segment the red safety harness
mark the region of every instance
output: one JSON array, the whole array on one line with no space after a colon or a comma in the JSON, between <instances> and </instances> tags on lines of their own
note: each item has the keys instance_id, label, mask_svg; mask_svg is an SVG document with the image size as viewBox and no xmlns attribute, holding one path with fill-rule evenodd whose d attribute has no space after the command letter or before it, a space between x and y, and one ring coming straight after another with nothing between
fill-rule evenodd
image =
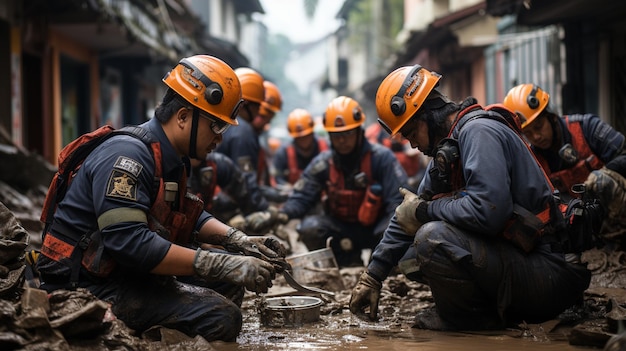
<instances>
[{"instance_id":1,"label":"red safety harness","mask_svg":"<svg viewBox=\"0 0 626 351\"><path fill-rule=\"evenodd\" d=\"M92 274L99 277L107 277L117 264L104 251L98 228L70 242L66 238L72 238L73 233L67 228L55 228L55 232L63 234L63 238L56 237L51 230L54 216L58 203L62 200L74 177L80 168L85 158L99 145L106 140L116 135L130 135L142 140L151 151L155 164L155 172L154 176L156 192L148 217L148 224L151 229L171 242L184 244L192 241L194 228L203 208L203 203L199 198L186 192L186 175L182 175L178 183L164 183L162 176L162 157L160 143L152 138L147 130L137 127L128 127L115 131L111 126L105 125L92 132L83 135L64 147L59 156L59 168L52 181L44 202L41 219L45 224L41 254L55 261L71 260L72 269L71 285L76 286L81 262L83 267ZM175 200L171 201L165 194L176 190ZM172 189L172 184L177 189Z\"/></svg>"},{"instance_id":2,"label":"red safety harness","mask_svg":"<svg viewBox=\"0 0 626 351\"><path fill-rule=\"evenodd\" d=\"M303 171L303 170L298 167L297 157L297 153L294 145L292 144L286 148L287 157L288 175L287 181L291 184L294 184L299 178ZM328 146L326 142L322 139L317 140L319 152L322 152L328 150Z\"/></svg>"},{"instance_id":3,"label":"red safety harness","mask_svg":"<svg viewBox=\"0 0 626 351\"><path fill-rule=\"evenodd\" d=\"M584 137L580 121L571 121L568 115L564 117L568 128L572 136L572 147L578 152L578 160L574 166L555 172L551 172L547 160L540 155L536 156L546 171L553 185L561 192L568 193L573 196L578 196L573 191L573 185L583 183L587 178L591 171L602 168L605 164L592 151Z\"/></svg>"},{"instance_id":4,"label":"red safety harness","mask_svg":"<svg viewBox=\"0 0 626 351\"><path fill-rule=\"evenodd\" d=\"M503 236L521 247L524 251L529 252L534 247L535 241L544 234L544 229L551 220L553 213L557 213L552 203L547 203L545 209L536 214L532 214L518 205L514 206L514 212L513 216L507 223ZM478 104L474 104L459 112L458 116L448 136L451 140L453 131L459 122L463 117L463 123L458 127L459 131L467 122L477 118L487 118L496 120L505 124L516 133L523 140L519 117L502 105L498 104L490 105L484 108ZM451 168L451 180L452 189L457 191L465 188L465 182L460 165L460 160L457 158ZM523 230L528 230L527 222L532 222L533 228L536 228L536 232L533 237ZM554 189L544 168L540 166L547 182L553 193ZM528 149L529 153L534 156L538 165L541 165L527 143L522 142ZM567 207L564 205L557 210L563 213Z\"/></svg>"},{"instance_id":5,"label":"red safety harness","mask_svg":"<svg viewBox=\"0 0 626 351\"><path fill-rule=\"evenodd\" d=\"M327 198L327 204L330 214L339 219L346 222L358 222L358 215L359 209L365 197L366 192L366 188L360 189L345 189L345 182L343 172L336 166L331 158L329 161L329 178ZM372 185L371 166L371 151L368 151L362 159L360 167L360 171L365 173L368 185Z\"/></svg>"}]
</instances>

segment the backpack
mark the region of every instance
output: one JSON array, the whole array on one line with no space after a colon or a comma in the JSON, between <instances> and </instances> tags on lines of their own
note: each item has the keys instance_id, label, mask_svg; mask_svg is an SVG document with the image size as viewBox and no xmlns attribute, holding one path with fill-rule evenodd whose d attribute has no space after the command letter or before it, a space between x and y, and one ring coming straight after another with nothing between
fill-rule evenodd
<instances>
[{"instance_id":1,"label":"backpack","mask_svg":"<svg viewBox=\"0 0 626 351\"><path fill-rule=\"evenodd\" d=\"M105 125L93 131L82 135L65 146L58 155L58 170L55 174L52 180L45 198L40 219L45 224L44 235L51 224L58 204L62 201L73 178L77 173L86 157L98 146L111 137L117 135L128 135L133 136L143 141L146 145L151 146L154 142L158 148L158 143L153 141L148 130L138 127L127 127L117 130L109 125ZM155 164L160 166L160 160L155 160Z\"/></svg>"}]
</instances>

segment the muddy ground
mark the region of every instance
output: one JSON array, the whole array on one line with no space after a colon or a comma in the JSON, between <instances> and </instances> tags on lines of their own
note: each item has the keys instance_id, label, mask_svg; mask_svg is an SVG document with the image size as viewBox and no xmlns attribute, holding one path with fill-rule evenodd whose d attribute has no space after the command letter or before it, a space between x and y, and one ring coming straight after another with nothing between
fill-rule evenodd
<instances>
[{"instance_id":1,"label":"muddy ground","mask_svg":"<svg viewBox=\"0 0 626 351\"><path fill-rule=\"evenodd\" d=\"M358 349L381 350L400 350L417 347L421 350L486 350L526 350L530 348L540 350L573 350L595 348L602 348L613 334L610 330L614 327L613 320L606 318L607 310L612 304L626 305L626 275L623 270L626 256L623 252L607 252L593 249L584 255L594 270L592 285L587 291L584 304L566 311L556 319L537 325L522 324L515 328L495 332L469 333L434 332L411 328L416 314L420 309L433 306L432 294L427 286L408 280L401 274L389 277L384 283L379 308L380 320L375 323L361 320L350 313L348 309L350 289L339 291L334 298L319 295L324 301L319 321L298 327L278 328L265 326L259 318L264 297L248 294L243 306L245 319L244 329L236 345L219 344L219 350L349 350ZM353 287L364 267L341 269L341 276L346 287ZM281 281L277 280L279 287L271 290L269 295L289 295L295 292L285 287ZM624 318L621 313L614 318Z\"/></svg>"},{"instance_id":2,"label":"muddy ground","mask_svg":"<svg viewBox=\"0 0 626 351\"><path fill-rule=\"evenodd\" d=\"M364 267L343 268L339 271L345 290L335 291L335 296L315 295L323 301L318 320L284 327L268 326L261 321L264 303L270 297L304 295L288 286L281 276L267 295L246 294L242 307L244 318L243 330L235 343L207 342L200 337L190 338L175 331L158 327L141 335L125 327L123 323L106 312L107 306L85 292L63 293L49 299L56 302L48 316L26 311L19 299L9 305L7 300L0 300L0 349L5 350L253 350L261 351L276 350L401 350L417 347L421 350L528 350L584 350L590 347L601 348L613 334L607 312L612 303L626 307L626 276L624 272L625 252L594 250L586 253L585 257L594 271L592 285L587 292L584 305L566 311L557 319L537 325L520 325L516 328L487 333L435 332L411 328L415 314L419 310L433 305L432 296L427 286L407 280L403 275L390 276L383 284L379 310L380 320L376 323L360 320L348 311L350 291ZM313 283L314 286L325 287L319 283ZM23 289L15 294L24 294Z\"/></svg>"}]
</instances>

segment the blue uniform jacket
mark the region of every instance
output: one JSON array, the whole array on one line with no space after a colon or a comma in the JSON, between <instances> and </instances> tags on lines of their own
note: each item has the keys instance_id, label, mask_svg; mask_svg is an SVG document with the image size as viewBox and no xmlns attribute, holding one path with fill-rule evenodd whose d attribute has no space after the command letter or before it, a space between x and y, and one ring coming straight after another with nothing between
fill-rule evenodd
<instances>
[{"instance_id":1,"label":"blue uniform jacket","mask_svg":"<svg viewBox=\"0 0 626 351\"><path fill-rule=\"evenodd\" d=\"M218 152L212 152L207 155L207 161L215 162L217 168L216 172L211 176L215 177L216 185L234 201L236 201L244 214L267 209L269 205L256 181L256 178L251 177L250 173L244 174L238 166L227 156ZM188 184L191 190L196 193L202 193L203 199L207 196L215 197L215 194L204 194L202 186L198 177L202 175L195 171ZM199 166L200 169L206 165L204 163Z\"/></svg>"},{"instance_id":2,"label":"blue uniform jacket","mask_svg":"<svg viewBox=\"0 0 626 351\"><path fill-rule=\"evenodd\" d=\"M55 213L52 229L56 236L71 243L77 241L82 235L98 228L97 219L106 211L116 208L138 208L148 213L151 206L151 198L156 190L154 179L155 164L149 147L140 140L132 136L121 135L112 137L96 148L86 159L71 184L64 199L60 202ZM117 263L127 269L140 272L148 272L162 261L170 247L171 243L149 229L147 223L131 222L122 222L103 228L101 232L105 249ZM180 172L184 171L184 163L167 138L160 124L155 118L140 126L149 130L154 138L161 143L163 176L165 181L178 181ZM121 175L128 186L122 193L112 185ZM44 269L51 271L63 271L63 267L53 267L63 263L49 262ZM197 229L212 216L204 211L197 222ZM66 228L72 232L58 232L59 228Z\"/></svg>"},{"instance_id":3,"label":"blue uniform jacket","mask_svg":"<svg viewBox=\"0 0 626 351\"><path fill-rule=\"evenodd\" d=\"M552 188L525 142L512 130L502 122L486 118L478 118L466 123L461 130L455 129L452 136L459 141L460 165L466 184L463 196L442 198L432 201L428 208L428 215L432 220L445 221L462 229L492 238L500 234L503 230L507 220L511 217L514 202L534 213L540 213L552 199ZM368 269L374 276L384 279L399 261L413 242L413 236L406 235L398 224L394 216L373 254ZM428 172L433 166L432 159L418 190L419 194L431 188L431 180Z\"/></svg>"},{"instance_id":4,"label":"blue uniform jacket","mask_svg":"<svg viewBox=\"0 0 626 351\"><path fill-rule=\"evenodd\" d=\"M237 119L239 123L238 127L230 128L224 133L222 142L218 146L216 151L226 155L237 164L244 173L253 173L254 179L258 179L256 174L259 160L260 146L259 139L252 126L249 122L239 116Z\"/></svg>"},{"instance_id":5,"label":"blue uniform jacket","mask_svg":"<svg viewBox=\"0 0 626 351\"><path fill-rule=\"evenodd\" d=\"M395 212L395 208L401 203L403 198L398 190L400 186L406 186L408 180L406 173L390 150L379 145L373 145L363 138L361 153L361 160L366 153L371 150L371 170L373 179L372 183L379 183L382 187L383 213L375 226L382 222L387 223ZM328 149L315 157L305 169L295 186L293 192L280 210L285 213L291 218L301 218L320 201L321 192L326 189L327 182L329 178L329 162L332 157L333 151Z\"/></svg>"}]
</instances>

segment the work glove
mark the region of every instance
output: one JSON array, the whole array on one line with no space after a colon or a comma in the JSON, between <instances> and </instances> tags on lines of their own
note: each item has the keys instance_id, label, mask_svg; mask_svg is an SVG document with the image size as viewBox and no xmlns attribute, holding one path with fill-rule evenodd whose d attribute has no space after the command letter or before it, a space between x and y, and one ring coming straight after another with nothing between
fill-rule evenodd
<instances>
[{"instance_id":1,"label":"work glove","mask_svg":"<svg viewBox=\"0 0 626 351\"><path fill-rule=\"evenodd\" d=\"M266 293L272 285L272 281L275 277L275 273L274 266L270 263L254 257L213 252L205 250L198 249L195 257L193 266L196 274L207 281L215 281L226 282L240 286L244 286L247 290L259 293Z\"/></svg>"},{"instance_id":2,"label":"work glove","mask_svg":"<svg viewBox=\"0 0 626 351\"><path fill-rule=\"evenodd\" d=\"M245 234L240 230L233 228L230 229L226 239L223 244L223 245L227 251L241 253L248 256L253 256L259 258L261 254L268 258L285 258L287 250L277 239L271 237L259 236L249 236Z\"/></svg>"},{"instance_id":3,"label":"work glove","mask_svg":"<svg viewBox=\"0 0 626 351\"><path fill-rule=\"evenodd\" d=\"M626 223L626 206L623 205L626 203L626 179L617 172L605 167L591 172L584 183L586 191L592 196L597 197L606 210L608 217L621 223Z\"/></svg>"},{"instance_id":4,"label":"work glove","mask_svg":"<svg viewBox=\"0 0 626 351\"><path fill-rule=\"evenodd\" d=\"M416 212L421 205L421 209L423 212L428 205L428 202L406 188L401 187L399 190L404 196L402 203L396 207L395 212L397 222L407 235L414 236L423 223L416 217Z\"/></svg>"},{"instance_id":5,"label":"work glove","mask_svg":"<svg viewBox=\"0 0 626 351\"><path fill-rule=\"evenodd\" d=\"M373 277L367 272L363 272L361 275L357 284L352 291L349 306L351 312L361 318L368 318L372 321L376 321L381 288L383 284ZM365 314L368 307L369 309L369 314Z\"/></svg>"},{"instance_id":6,"label":"work glove","mask_svg":"<svg viewBox=\"0 0 626 351\"><path fill-rule=\"evenodd\" d=\"M254 212L246 217L246 229L256 233L261 233L266 231L274 225L277 224L284 224L288 222L289 218L287 214L278 211L274 209L270 209L265 211Z\"/></svg>"}]
</instances>

